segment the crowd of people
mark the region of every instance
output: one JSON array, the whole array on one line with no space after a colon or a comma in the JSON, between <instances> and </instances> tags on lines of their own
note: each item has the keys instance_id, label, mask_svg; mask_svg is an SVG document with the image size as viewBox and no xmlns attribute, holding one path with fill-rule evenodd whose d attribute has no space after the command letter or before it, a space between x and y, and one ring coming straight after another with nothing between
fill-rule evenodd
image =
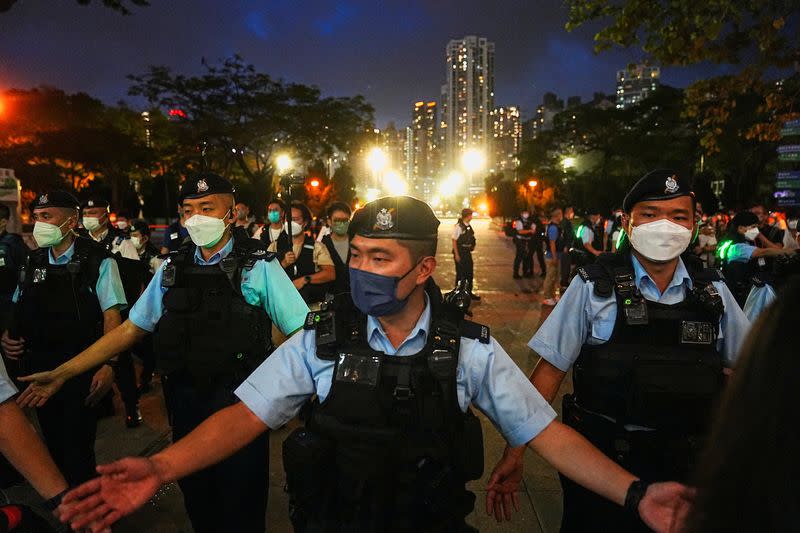
<instances>
[{"instance_id":1,"label":"crowd of people","mask_svg":"<svg viewBox=\"0 0 800 533\"><path fill-rule=\"evenodd\" d=\"M179 217L166 231L159 251L147 222L120 215L112 225L108 201L94 196L81 202L64 190L39 194L32 206L34 250L2 229L10 215L0 207L0 252L4 292L0 374L0 451L46 501L49 509L76 530L104 531L146 503L164 483L178 481L195 532L264 532L269 484L269 431L299 416L303 424L282 443L291 522L296 531L473 531L465 520L476 504L465 483L483 474L483 430L471 407L485 414L509 444L487 482L486 511L500 521L512 518L528 447L559 470L565 499L561 531L780 531L793 529L796 432L791 428L786 401L796 382L792 347L785 334L798 322L791 304L799 294L796 215L768 213L762 205L736 214L705 216L686 179L672 171L656 170L641 178L609 217L589 208L579 222L572 207L550 209L546 216L524 211L508 230L515 244L514 278L535 276L534 255L543 281L543 305L554 307L528 343L541 359L527 377L484 325L468 320L434 282L439 221L426 203L408 196L382 197L353 212L348 204L332 202L318 228L306 204L270 199L265 224L256 224L228 179L206 172L186 179L179 192ZM96 466L94 450L98 414L116 381L130 428L142 423L137 400L148 388L158 368L174 444L153 455ZM472 300L475 237L468 208L451 231L457 286ZM46 524L30 508L0 505L0 531L45 531ZM550 405L570 370L574 391L564 397L561 422ZM19 407L34 408L41 434L37 434ZM288 338L275 347L273 325ZM134 371L134 356L143 362L138 377Z\"/></svg>"}]
</instances>

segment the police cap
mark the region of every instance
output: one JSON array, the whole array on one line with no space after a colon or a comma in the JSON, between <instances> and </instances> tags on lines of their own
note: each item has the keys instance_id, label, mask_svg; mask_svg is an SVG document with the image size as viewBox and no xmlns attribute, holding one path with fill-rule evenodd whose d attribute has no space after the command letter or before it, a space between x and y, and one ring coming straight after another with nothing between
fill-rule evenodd
<instances>
[{"instance_id":1,"label":"police cap","mask_svg":"<svg viewBox=\"0 0 800 533\"><path fill-rule=\"evenodd\" d=\"M138 231L140 234L149 236L151 234L150 229L148 222L142 219L136 219L131 224L131 231L134 232Z\"/></svg>"},{"instance_id":2,"label":"police cap","mask_svg":"<svg viewBox=\"0 0 800 533\"><path fill-rule=\"evenodd\" d=\"M729 228L735 229L739 227L746 227L759 224L758 216L750 211L743 211L736 214L731 220L728 225Z\"/></svg>"},{"instance_id":3,"label":"police cap","mask_svg":"<svg viewBox=\"0 0 800 533\"><path fill-rule=\"evenodd\" d=\"M633 206L638 202L652 200L667 200L683 196L690 196L694 199L694 194L687 179L673 170L667 169L658 169L648 173L637 182L630 190L624 199L623 204L623 209L626 213L630 213Z\"/></svg>"},{"instance_id":4,"label":"police cap","mask_svg":"<svg viewBox=\"0 0 800 533\"><path fill-rule=\"evenodd\" d=\"M98 208L102 208L109 209L110 205L109 201L102 197L97 195L93 195L88 198L81 203L81 209L100 207Z\"/></svg>"},{"instance_id":5,"label":"police cap","mask_svg":"<svg viewBox=\"0 0 800 533\"><path fill-rule=\"evenodd\" d=\"M59 190L46 192L36 197L36 198L31 205L31 210L53 207L79 209L80 204L76 197L67 191Z\"/></svg>"},{"instance_id":6,"label":"police cap","mask_svg":"<svg viewBox=\"0 0 800 533\"><path fill-rule=\"evenodd\" d=\"M186 179L181 187L179 197L179 203L181 203L186 199L194 199L199 198L213 194L235 194L235 188L230 181L216 174L205 172Z\"/></svg>"},{"instance_id":7,"label":"police cap","mask_svg":"<svg viewBox=\"0 0 800 533\"><path fill-rule=\"evenodd\" d=\"M437 240L439 221L428 204L411 196L391 196L381 198L368 203L363 207L355 212L349 226L349 234L351 238L357 235L369 238L378 238L408 240Z\"/></svg>"}]
</instances>

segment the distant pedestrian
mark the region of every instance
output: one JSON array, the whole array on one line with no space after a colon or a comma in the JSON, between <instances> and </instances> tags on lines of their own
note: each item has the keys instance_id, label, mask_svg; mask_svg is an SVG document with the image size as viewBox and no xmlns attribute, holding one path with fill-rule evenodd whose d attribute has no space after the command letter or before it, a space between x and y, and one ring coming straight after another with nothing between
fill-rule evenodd
<instances>
[{"instance_id":1,"label":"distant pedestrian","mask_svg":"<svg viewBox=\"0 0 800 533\"><path fill-rule=\"evenodd\" d=\"M516 252L513 267L513 279L519 279L522 277L520 273L520 266L522 269L522 274L527 274L532 271L531 250L531 241L536 228L528 209L522 211L519 217L514 223L514 243L516 248Z\"/></svg>"},{"instance_id":2,"label":"distant pedestrian","mask_svg":"<svg viewBox=\"0 0 800 533\"><path fill-rule=\"evenodd\" d=\"M462 281L466 281L468 291L473 300L480 300L480 297L473 293L473 269L474 267L472 255L476 242L474 231L470 224L473 217L473 210L466 208L461 210L461 215L458 221L454 226L452 237L452 242L453 246L452 250L454 258L456 273L456 287Z\"/></svg>"},{"instance_id":3,"label":"distant pedestrian","mask_svg":"<svg viewBox=\"0 0 800 533\"><path fill-rule=\"evenodd\" d=\"M561 224L563 217L563 213L561 209L556 208L551 211L551 218L546 230L547 243L546 256L547 272L543 287L543 305L553 306L557 303L555 297L555 289L559 279L560 271L560 267L559 263L562 255L563 243Z\"/></svg>"}]
</instances>

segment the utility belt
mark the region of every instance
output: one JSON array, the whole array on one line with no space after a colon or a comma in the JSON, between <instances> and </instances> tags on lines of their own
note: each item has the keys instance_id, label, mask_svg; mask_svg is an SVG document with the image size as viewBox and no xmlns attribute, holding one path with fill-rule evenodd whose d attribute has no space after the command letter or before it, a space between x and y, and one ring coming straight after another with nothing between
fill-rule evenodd
<instances>
[{"instance_id":1,"label":"utility belt","mask_svg":"<svg viewBox=\"0 0 800 533\"><path fill-rule=\"evenodd\" d=\"M254 358L242 353L230 354L223 359L198 361L197 359L178 366L171 365L167 368L160 366L162 372L167 376L171 376L174 380L193 385L200 394L209 394L221 389L234 390L262 363L275 348L270 346L265 357Z\"/></svg>"},{"instance_id":2,"label":"utility belt","mask_svg":"<svg viewBox=\"0 0 800 533\"><path fill-rule=\"evenodd\" d=\"M639 475L646 475L653 480L684 479L692 471L698 454L702 449L704 442L703 436L697 434L683 435L667 433L655 430L628 430L620 423L612 420L601 414L589 411L580 406L572 393L564 396L562 406L562 418L565 424L574 429L615 462ZM647 472L641 470L645 464Z\"/></svg>"},{"instance_id":3,"label":"utility belt","mask_svg":"<svg viewBox=\"0 0 800 533\"><path fill-rule=\"evenodd\" d=\"M572 263L578 267L585 266L594 262L594 256L587 251L583 250L573 247L571 247L568 251Z\"/></svg>"},{"instance_id":4,"label":"utility belt","mask_svg":"<svg viewBox=\"0 0 800 533\"><path fill-rule=\"evenodd\" d=\"M470 252L474 250L475 246L475 244L459 244L458 246L461 250Z\"/></svg>"}]
</instances>

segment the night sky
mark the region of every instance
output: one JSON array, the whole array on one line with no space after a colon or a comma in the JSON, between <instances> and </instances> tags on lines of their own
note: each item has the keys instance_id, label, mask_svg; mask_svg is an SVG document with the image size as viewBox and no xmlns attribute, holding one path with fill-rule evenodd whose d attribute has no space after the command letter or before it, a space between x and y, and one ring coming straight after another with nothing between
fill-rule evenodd
<instances>
[{"instance_id":1,"label":"night sky","mask_svg":"<svg viewBox=\"0 0 800 533\"><path fill-rule=\"evenodd\" d=\"M593 55L591 27L570 34L563 29L567 11L557 0L433 0L427 1L151 0L151 7L134 8L130 17L102 7L99 0L85 8L73 0L21 0L8 12L0 15L0 89L47 84L71 91L84 91L111 103L124 99L133 105L142 104L127 96L127 74L143 72L149 64L163 64L183 73L199 73L201 56L213 61L237 53L271 76L318 85L326 95L363 94L375 107L378 127L393 119L399 125L409 123L413 102L424 99L438 99L445 72L444 51L448 40L470 34L485 36L496 43L496 105L520 105L525 118L530 117L545 92L590 97L593 91L614 92L615 71L638 58L636 51L616 51ZM662 70L662 82L681 87L695 79L724 72L719 66Z\"/></svg>"}]
</instances>

